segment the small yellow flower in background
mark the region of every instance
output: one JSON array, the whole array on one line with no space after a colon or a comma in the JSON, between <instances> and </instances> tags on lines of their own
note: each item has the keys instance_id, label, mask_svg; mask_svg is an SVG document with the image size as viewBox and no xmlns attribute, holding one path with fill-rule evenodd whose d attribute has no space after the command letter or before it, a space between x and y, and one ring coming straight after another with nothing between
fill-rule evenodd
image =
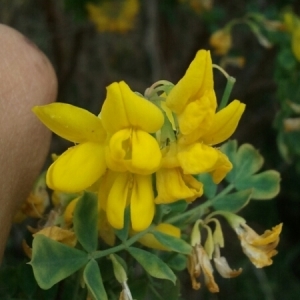
<instances>
[{"instance_id":1,"label":"small yellow flower in background","mask_svg":"<svg viewBox=\"0 0 300 300\"><path fill-rule=\"evenodd\" d=\"M229 65L232 66L239 68L243 68L244 67L246 62L245 57L241 56L223 56L220 62L220 67L224 69Z\"/></svg>"},{"instance_id":2,"label":"small yellow flower in background","mask_svg":"<svg viewBox=\"0 0 300 300\"><path fill-rule=\"evenodd\" d=\"M44 228L33 235L33 237L34 237L41 234L54 240L62 243L71 247L75 247L76 243L77 243L77 239L74 232L64 229L61 228L56 226L51 226L53 227L48 227Z\"/></svg>"},{"instance_id":3,"label":"small yellow flower in background","mask_svg":"<svg viewBox=\"0 0 300 300\"><path fill-rule=\"evenodd\" d=\"M51 239L59 242L71 247L75 247L77 240L76 236L74 232L66 229L61 228L57 226L48 226L50 227L45 227L39 230L37 229L31 229L31 231L34 231L33 238L37 236L38 235L43 235ZM32 257L32 250L25 240L22 241L22 247L25 254L30 258Z\"/></svg>"},{"instance_id":4,"label":"small yellow flower in background","mask_svg":"<svg viewBox=\"0 0 300 300\"><path fill-rule=\"evenodd\" d=\"M300 25L293 30L292 35L292 49L293 53L298 61L300 61Z\"/></svg>"},{"instance_id":5,"label":"small yellow flower in background","mask_svg":"<svg viewBox=\"0 0 300 300\"><path fill-rule=\"evenodd\" d=\"M90 186L97 181L106 170L105 153L105 147L104 143L106 139L106 134L103 128L101 120L96 116L85 110L68 104L60 103L53 103L48 105L34 107L33 111L44 124L55 133L68 140L79 144L70 148L55 160L48 170L46 180L49 187L54 190L72 193L82 191Z\"/></svg>"},{"instance_id":6,"label":"small yellow flower in background","mask_svg":"<svg viewBox=\"0 0 300 300\"><path fill-rule=\"evenodd\" d=\"M210 44L214 49L215 54L220 55L226 55L230 49L232 45L232 38L229 30L223 29L222 29L215 31L211 36L209 42Z\"/></svg>"},{"instance_id":7,"label":"small yellow flower in background","mask_svg":"<svg viewBox=\"0 0 300 300\"><path fill-rule=\"evenodd\" d=\"M292 37L291 44L292 52L297 60L300 61L300 19L298 16L291 12L288 12L283 15L284 20L284 24L287 31L291 33L291 39Z\"/></svg>"},{"instance_id":8,"label":"small yellow flower in background","mask_svg":"<svg viewBox=\"0 0 300 300\"><path fill-rule=\"evenodd\" d=\"M258 268L260 268L271 265L273 262L271 258L277 254L276 248L279 242L279 236L281 232L282 228L282 223L272 228L272 230L266 230L264 234L260 236L254 230L244 223L245 224L241 223L240 225L234 228L240 240L243 251L248 257L253 264Z\"/></svg>"},{"instance_id":9,"label":"small yellow flower in background","mask_svg":"<svg viewBox=\"0 0 300 300\"><path fill-rule=\"evenodd\" d=\"M300 118L288 118L284 119L284 123L283 121L285 131L289 132L292 131L300 131Z\"/></svg>"},{"instance_id":10,"label":"small yellow flower in background","mask_svg":"<svg viewBox=\"0 0 300 300\"><path fill-rule=\"evenodd\" d=\"M19 209L15 215L13 221L15 223L19 223L21 222L28 217L35 218L42 218L45 210L48 206L50 204L49 195L46 188L46 185L44 173L36 180L36 181L32 190L26 200Z\"/></svg>"},{"instance_id":11,"label":"small yellow flower in background","mask_svg":"<svg viewBox=\"0 0 300 300\"><path fill-rule=\"evenodd\" d=\"M123 33L128 31L132 29L135 25L135 20L138 13L140 9L140 5L139 0L110 0L108 1L103 1L101 4L87 3L86 7L90 20L95 24L98 31L101 32L119 32Z\"/></svg>"}]
</instances>

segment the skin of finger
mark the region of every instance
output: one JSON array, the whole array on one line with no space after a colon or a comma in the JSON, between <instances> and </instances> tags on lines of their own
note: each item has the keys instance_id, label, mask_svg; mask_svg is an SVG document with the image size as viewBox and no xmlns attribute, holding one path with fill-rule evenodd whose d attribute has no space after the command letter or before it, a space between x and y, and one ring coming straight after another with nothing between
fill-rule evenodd
<instances>
[{"instance_id":1,"label":"skin of finger","mask_svg":"<svg viewBox=\"0 0 300 300\"><path fill-rule=\"evenodd\" d=\"M4 25L0 25L0 171L0 262L1 260L13 217L18 208L28 195L36 178L41 170L48 151L51 135L50 131L41 124L30 109L36 105L42 105L55 101L57 93L57 80L52 66L44 54L31 42L24 36L15 30Z\"/></svg>"}]
</instances>

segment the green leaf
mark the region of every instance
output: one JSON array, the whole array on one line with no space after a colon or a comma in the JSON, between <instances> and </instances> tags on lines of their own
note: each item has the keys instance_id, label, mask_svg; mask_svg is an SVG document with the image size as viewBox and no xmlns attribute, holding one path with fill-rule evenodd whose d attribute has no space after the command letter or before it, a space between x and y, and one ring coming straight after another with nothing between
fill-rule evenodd
<instances>
[{"instance_id":1,"label":"green leaf","mask_svg":"<svg viewBox=\"0 0 300 300\"><path fill-rule=\"evenodd\" d=\"M108 300L108 298L103 284L101 275L99 267L97 263L93 258L86 266L83 274L84 280L88 288L94 299L99 300Z\"/></svg>"},{"instance_id":2,"label":"green leaf","mask_svg":"<svg viewBox=\"0 0 300 300\"><path fill-rule=\"evenodd\" d=\"M285 48L284 50L280 51L277 58L279 63L281 67L287 71L291 71L296 67L297 63L295 57L290 48Z\"/></svg>"},{"instance_id":3,"label":"green leaf","mask_svg":"<svg viewBox=\"0 0 300 300\"><path fill-rule=\"evenodd\" d=\"M181 281L177 280L175 286L173 285L168 281L164 281L162 286L160 290L161 290L161 295L163 300L164 299L178 300L180 296L180 282Z\"/></svg>"},{"instance_id":4,"label":"green leaf","mask_svg":"<svg viewBox=\"0 0 300 300\"><path fill-rule=\"evenodd\" d=\"M36 291L37 287L37 285L36 281L34 277L32 268L27 264L24 263L20 265L19 275L18 282L19 280L19 285L20 287L27 296L32 297Z\"/></svg>"},{"instance_id":5,"label":"green leaf","mask_svg":"<svg viewBox=\"0 0 300 300\"><path fill-rule=\"evenodd\" d=\"M0 296L4 299L11 299L18 289L19 284L18 279L16 275L17 273L17 269L13 267L6 267L0 269Z\"/></svg>"},{"instance_id":6,"label":"green leaf","mask_svg":"<svg viewBox=\"0 0 300 300\"><path fill-rule=\"evenodd\" d=\"M161 255L162 260L167 263L168 266L174 270L178 271L182 271L186 268L187 264L187 256L179 253L176 253L172 252L172 253L164 251Z\"/></svg>"},{"instance_id":7,"label":"green leaf","mask_svg":"<svg viewBox=\"0 0 300 300\"><path fill-rule=\"evenodd\" d=\"M251 198L256 199L264 200L271 199L276 196L279 192L280 188L280 175L277 171L273 170L270 170L254 175L248 178L245 178L235 183L238 190L252 189L252 193Z\"/></svg>"},{"instance_id":8,"label":"green leaf","mask_svg":"<svg viewBox=\"0 0 300 300\"><path fill-rule=\"evenodd\" d=\"M149 283L148 278L144 278L135 278L131 280L129 278L128 283L131 293L132 293L133 299L147 299L146 296L147 291L149 287Z\"/></svg>"},{"instance_id":9,"label":"green leaf","mask_svg":"<svg viewBox=\"0 0 300 300\"><path fill-rule=\"evenodd\" d=\"M48 289L58 282L69 276L78 270L85 265L88 261L88 255L86 252L75 249L53 240L45 236L41 235L38 235L34 238L32 247L33 251L32 255L32 259L29 264L32 266L35 278L39 286L43 289Z\"/></svg>"},{"instance_id":10,"label":"green leaf","mask_svg":"<svg viewBox=\"0 0 300 300\"><path fill-rule=\"evenodd\" d=\"M264 162L264 160L261 154L252 145L248 144L244 144L239 147L239 148L237 152L235 162L235 166L233 166L237 169L236 180L239 180L240 178L244 178L249 176L252 175L260 170Z\"/></svg>"},{"instance_id":11,"label":"green leaf","mask_svg":"<svg viewBox=\"0 0 300 300\"><path fill-rule=\"evenodd\" d=\"M237 151L237 144L235 141L231 141L225 146L220 148L229 158L233 165L232 171L227 174L226 178L229 182L234 183L242 179L242 178L246 178L260 170L263 164L264 160L260 153L250 144L242 144Z\"/></svg>"},{"instance_id":12,"label":"green leaf","mask_svg":"<svg viewBox=\"0 0 300 300\"><path fill-rule=\"evenodd\" d=\"M229 194L226 195L218 198L217 196L216 200L213 203L213 205L216 210L220 210L233 212L237 212L247 205L251 198L252 194L252 188L248 189Z\"/></svg>"},{"instance_id":13,"label":"green leaf","mask_svg":"<svg viewBox=\"0 0 300 300\"><path fill-rule=\"evenodd\" d=\"M217 190L217 185L213 182L212 177L211 175L207 173L203 173L195 176L197 180L203 183L204 187L204 192L205 196L209 199L213 198L216 194Z\"/></svg>"},{"instance_id":14,"label":"green leaf","mask_svg":"<svg viewBox=\"0 0 300 300\"><path fill-rule=\"evenodd\" d=\"M98 218L98 200L96 194L92 193L85 192L77 204L74 213L74 217L73 221L74 225L74 230L78 240L85 250L89 252L97 251L98 239L98 224L97 226Z\"/></svg>"},{"instance_id":15,"label":"green leaf","mask_svg":"<svg viewBox=\"0 0 300 300\"><path fill-rule=\"evenodd\" d=\"M192 252L192 248L190 244L189 244L183 240L161 232L159 231L153 230L151 232L159 242L168 248L176 252L182 253L185 254L189 254Z\"/></svg>"},{"instance_id":16,"label":"green leaf","mask_svg":"<svg viewBox=\"0 0 300 300\"><path fill-rule=\"evenodd\" d=\"M167 264L166 264L160 259L155 255L148 252L144 250L133 247L129 247L127 250L138 262L145 270L148 273L153 277L162 279L166 279L172 281L175 285L176 278L175 274L173 272Z\"/></svg>"},{"instance_id":17,"label":"green leaf","mask_svg":"<svg viewBox=\"0 0 300 300\"><path fill-rule=\"evenodd\" d=\"M175 213L180 213L184 212L187 208L188 207L188 203L184 200L180 200L166 205L167 206L170 208L170 214Z\"/></svg>"}]
</instances>

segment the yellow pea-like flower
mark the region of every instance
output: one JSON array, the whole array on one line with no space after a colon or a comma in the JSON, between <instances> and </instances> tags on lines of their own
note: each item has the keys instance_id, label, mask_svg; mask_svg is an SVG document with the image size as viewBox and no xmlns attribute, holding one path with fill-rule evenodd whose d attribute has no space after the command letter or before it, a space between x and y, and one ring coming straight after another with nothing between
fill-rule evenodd
<instances>
[{"instance_id":1,"label":"yellow pea-like flower","mask_svg":"<svg viewBox=\"0 0 300 300\"><path fill-rule=\"evenodd\" d=\"M33 110L39 119L51 130L55 133L68 140L79 144L70 148L57 158L49 168L47 172L46 179L47 185L54 190L73 193L81 191L89 187L94 183L102 176L106 169L105 154L105 149L104 144L106 137L106 133L99 118L86 110L64 103L53 103L48 105L34 107Z\"/></svg>"},{"instance_id":2,"label":"yellow pea-like flower","mask_svg":"<svg viewBox=\"0 0 300 300\"><path fill-rule=\"evenodd\" d=\"M150 134L157 132L162 126L164 122L164 118L162 112L151 102L134 93L124 81L118 83L114 83L107 87L107 96L100 115L105 129L109 135L108 148L106 151L106 156L109 168L115 171L127 171L138 174L144 175L151 174L159 168L161 161L161 154L157 140ZM114 115L114 121L110 120Z\"/></svg>"}]
</instances>

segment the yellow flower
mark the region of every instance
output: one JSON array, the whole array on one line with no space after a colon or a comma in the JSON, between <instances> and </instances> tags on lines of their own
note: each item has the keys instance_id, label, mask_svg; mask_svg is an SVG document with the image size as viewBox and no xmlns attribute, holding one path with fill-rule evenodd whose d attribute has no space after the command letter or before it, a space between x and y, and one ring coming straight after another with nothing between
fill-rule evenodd
<instances>
[{"instance_id":1,"label":"yellow flower","mask_svg":"<svg viewBox=\"0 0 300 300\"><path fill-rule=\"evenodd\" d=\"M260 236L254 230L244 223L240 223L239 226L235 226L234 228L240 240L243 251L248 257L253 264L258 268L260 268L271 265L273 262L271 258L277 254L276 248L279 242L279 236L281 232L282 228L282 223L272 228L272 230L266 230L264 234Z\"/></svg>"},{"instance_id":2,"label":"yellow flower","mask_svg":"<svg viewBox=\"0 0 300 300\"><path fill-rule=\"evenodd\" d=\"M161 244L155 237L152 233L147 233L138 240L140 243L147 247L154 249L162 250L166 251L170 251L170 249ZM180 238L181 233L179 228L167 223L161 223L155 227L154 230L158 231L165 234L169 235L173 237Z\"/></svg>"},{"instance_id":3,"label":"yellow flower","mask_svg":"<svg viewBox=\"0 0 300 300\"><path fill-rule=\"evenodd\" d=\"M105 154L105 148L104 143L106 138L106 134L103 128L100 118L85 110L68 104L60 103L54 103L44 106L34 107L33 111L43 123L55 133L68 140L79 144L70 148L57 158L49 168L47 172L46 180L49 187L54 190L73 193L81 191L89 187L94 183L102 176L106 169Z\"/></svg>"},{"instance_id":4,"label":"yellow flower","mask_svg":"<svg viewBox=\"0 0 300 300\"><path fill-rule=\"evenodd\" d=\"M146 228L151 224L154 214L155 208L151 174L159 169L162 155L157 140L150 134L157 132L162 126L164 122L164 118L162 112L154 104L132 92L126 83L122 82L118 83L114 83L107 87L107 96L103 105L100 116L102 120L103 126L108 134L108 141L106 151L106 159L109 170L100 182L99 195L100 206L106 211L108 221L114 228L119 229L123 228L124 222L124 212L127 205L130 205L130 211L132 227L136 231L140 231ZM114 121L112 122L112 116L114 116Z\"/></svg>"},{"instance_id":5,"label":"yellow flower","mask_svg":"<svg viewBox=\"0 0 300 300\"><path fill-rule=\"evenodd\" d=\"M166 100L167 105L177 116L181 136L178 142L182 144L189 144L202 141L207 144L214 145L222 142L229 138L235 130L242 114L246 106L235 99L228 106L216 113L217 103L215 93L213 87L213 78L211 57L209 51L201 50L197 52L195 58L190 65L184 76L174 87L170 92Z\"/></svg>"},{"instance_id":6,"label":"yellow flower","mask_svg":"<svg viewBox=\"0 0 300 300\"><path fill-rule=\"evenodd\" d=\"M108 166L111 170L118 171L128 171L133 173L146 175L154 173L159 168L161 161L161 153L157 141L151 134L159 130L162 126L164 122L162 111L149 101L139 96L132 91L124 81L119 83L114 83L107 87L107 95L100 114L103 125L109 136L108 147L106 155ZM112 115L114 118L112 122Z\"/></svg>"},{"instance_id":7,"label":"yellow flower","mask_svg":"<svg viewBox=\"0 0 300 300\"><path fill-rule=\"evenodd\" d=\"M104 1L100 4L87 3L86 7L89 15L90 20L95 24L98 31L103 32L107 31L110 32L125 32L133 28L136 15L138 14L140 6L138 0L112 0L108 1Z\"/></svg>"},{"instance_id":8,"label":"yellow flower","mask_svg":"<svg viewBox=\"0 0 300 300\"><path fill-rule=\"evenodd\" d=\"M198 174L208 172L212 174L215 183L219 183L226 175L231 170L232 166L226 156L212 146L222 143L233 134L244 111L245 105L236 100L232 101L228 106L216 113L217 102L213 86L213 78L211 57L209 51L200 50L190 65L185 75L174 87L170 92L166 99L166 104L177 116L179 128L177 158L184 174Z\"/></svg>"},{"instance_id":9,"label":"yellow flower","mask_svg":"<svg viewBox=\"0 0 300 300\"><path fill-rule=\"evenodd\" d=\"M211 46L213 47L216 54L219 55L226 55L230 49L232 44L232 40L231 35L229 30L223 29L219 29L212 34L209 41Z\"/></svg>"}]
</instances>

